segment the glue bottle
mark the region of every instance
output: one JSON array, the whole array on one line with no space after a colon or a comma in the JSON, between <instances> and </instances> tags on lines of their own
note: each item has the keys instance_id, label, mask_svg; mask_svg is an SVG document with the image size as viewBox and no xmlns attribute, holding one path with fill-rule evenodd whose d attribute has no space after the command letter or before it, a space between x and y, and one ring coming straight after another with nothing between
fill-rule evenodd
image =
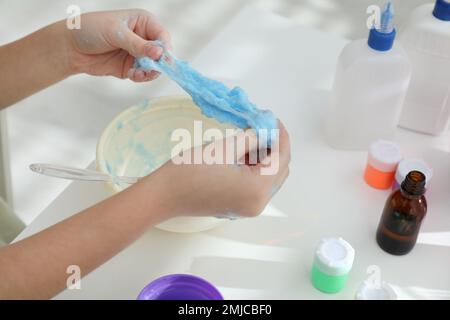
<instances>
[{"instance_id":1,"label":"glue bottle","mask_svg":"<svg viewBox=\"0 0 450 320\"><path fill-rule=\"evenodd\" d=\"M388 140L392 138L398 123L411 75L411 65L404 49L395 41L396 33L393 22L393 6L389 1L382 14L380 27L371 29L368 41L364 39L353 41L344 48L339 58L333 88L331 106L326 118L326 134L328 142L333 148L352 150L367 150L371 142L379 139Z\"/></svg>"},{"instance_id":2,"label":"glue bottle","mask_svg":"<svg viewBox=\"0 0 450 320\"><path fill-rule=\"evenodd\" d=\"M427 204L425 196L426 177L421 171L411 171L403 182L400 189L392 193L387 201L377 230L376 239L380 247L385 251L394 255L403 255L408 253L412 250L416 243L420 228L427 211Z\"/></svg>"},{"instance_id":3,"label":"glue bottle","mask_svg":"<svg viewBox=\"0 0 450 320\"><path fill-rule=\"evenodd\" d=\"M411 60L413 71L411 82L400 120L400 126L406 128L433 135L440 135L448 130L450 123L450 0L437 0L435 4L426 4L419 7L413 12L404 30L401 34L400 40Z\"/></svg>"}]
</instances>

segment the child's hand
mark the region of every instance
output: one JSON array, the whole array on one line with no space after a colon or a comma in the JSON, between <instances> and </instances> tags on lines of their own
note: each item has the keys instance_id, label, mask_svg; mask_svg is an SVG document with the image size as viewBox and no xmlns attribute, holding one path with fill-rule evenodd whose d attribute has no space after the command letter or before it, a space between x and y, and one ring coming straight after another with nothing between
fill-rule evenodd
<instances>
[{"instance_id":1,"label":"child's hand","mask_svg":"<svg viewBox=\"0 0 450 320\"><path fill-rule=\"evenodd\" d=\"M148 177L148 183L159 191L158 201L167 217L172 217L181 215L200 216L220 216L235 215L243 217L253 217L259 215L276 192L282 185L289 174L290 150L290 144L288 135L283 125L279 122L280 132L280 143L273 148L269 156L273 162L279 159L278 170L268 175L261 175L262 166L267 168L267 163L263 164L251 165L186 164L175 164L172 160ZM237 150L237 157L241 158L245 156L249 150ZM216 143L202 148L208 148Z\"/></svg>"},{"instance_id":2,"label":"child's hand","mask_svg":"<svg viewBox=\"0 0 450 320\"><path fill-rule=\"evenodd\" d=\"M110 75L120 78L128 78L137 82L147 81L155 79L158 75L156 71L147 72L133 68L135 57L148 56L157 61L162 53L162 48L150 45L149 40L161 40L169 49L171 46L169 34L155 19L150 13L144 10L135 9L127 10L88 13L81 15L81 29L67 30L70 42L69 56L72 61L73 68L78 72L101 76Z\"/></svg>"}]
</instances>

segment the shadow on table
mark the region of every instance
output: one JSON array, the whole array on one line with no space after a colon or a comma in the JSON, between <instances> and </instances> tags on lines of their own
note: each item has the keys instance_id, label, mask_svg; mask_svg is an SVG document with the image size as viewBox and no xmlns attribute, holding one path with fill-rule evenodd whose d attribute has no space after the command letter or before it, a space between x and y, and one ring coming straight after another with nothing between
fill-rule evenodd
<instances>
[{"instance_id":1,"label":"shadow on table","mask_svg":"<svg viewBox=\"0 0 450 320\"><path fill-rule=\"evenodd\" d=\"M404 288L393 285L393 287L399 299L406 300L412 299L417 300L450 300L450 290L445 290L422 287L415 286L405 287Z\"/></svg>"},{"instance_id":2,"label":"shadow on table","mask_svg":"<svg viewBox=\"0 0 450 320\"><path fill-rule=\"evenodd\" d=\"M288 216L270 204L260 217L254 218L246 218L228 222L222 226L205 233L211 237L221 238L246 243L267 246L281 246L296 247L300 242L305 240L303 229L300 224L295 222L295 216ZM258 230L254 233L252 230Z\"/></svg>"},{"instance_id":3,"label":"shadow on table","mask_svg":"<svg viewBox=\"0 0 450 320\"><path fill-rule=\"evenodd\" d=\"M251 298L280 298L288 292L300 292L309 290L311 285L309 281L309 270L305 270L299 269L300 262L294 259L281 262L277 261L267 261L250 259L205 256L194 258L190 270L193 274L200 274L207 279L219 287L232 288L235 290L251 290L255 296Z\"/></svg>"}]
</instances>

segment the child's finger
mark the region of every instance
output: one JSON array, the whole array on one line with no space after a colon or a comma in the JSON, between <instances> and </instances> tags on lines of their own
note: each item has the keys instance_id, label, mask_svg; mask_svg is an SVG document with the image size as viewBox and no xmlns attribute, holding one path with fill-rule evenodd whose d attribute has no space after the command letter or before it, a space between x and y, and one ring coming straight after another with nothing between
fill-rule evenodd
<instances>
[{"instance_id":1,"label":"child's finger","mask_svg":"<svg viewBox=\"0 0 450 320\"><path fill-rule=\"evenodd\" d=\"M163 48L162 48L158 46L150 44L152 43L147 43L145 46L144 51L144 55L149 57L153 60L158 61L162 55L163 53Z\"/></svg>"},{"instance_id":2,"label":"child's finger","mask_svg":"<svg viewBox=\"0 0 450 320\"><path fill-rule=\"evenodd\" d=\"M157 79L160 75L160 73L156 71L152 71L149 74L149 78L147 79L151 81Z\"/></svg>"},{"instance_id":3,"label":"child's finger","mask_svg":"<svg viewBox=\"0 0 450 320\"><path fill-rule=\"evenodd\" d=\"M128 77L131 81L138 82L142 82L155 80L160 74L159 72L153 71L148 71L140 70L133 68L131 68L128 72Z\"/></svg>"},{"instance_id":4,"label":"child's finger","mask_svg":"<svg viewBox=\"0 0 450 320\"><path fill-rule=\"evenodd\" d=\"M172 50L171 38L169 33L163 26L158 23L154 21L149 21L146 26L146 33L147 39L152 40L159 40L163 43L165 48L169 50Z\"/></svg>"},{"instance_id":5,"label":"child's finger","mask_svg":"<svg viewBox=\"0 0 450 320\"><path fill-rule=\"evenodd\" d=\"M139 70L134 68L131 68L128 73L128 78L133 81L136 82L142 82L146 81L147 76L143 70Z\"/></svg>"},{"instance_id":6,"label":"child's finger","mask_svg":"<svg viewBox=\"0 0 450 320\"><path fill-rule=\"evenodd\" d=\"M140 57L147 56L154 60L159 60L164 50L160 47L151 43L150 41L143 38L129 29L125 29L123 32L123 36L120 40L118 44L120 48L126 51L135 58Z\"/></svg>"},{"instance_id":7,"label":"child's finger","mask_svg":"<svg viewBox=\"0 0 450 320\"><path fill-rule=\"evenodd\" d=\"M259 147L258 143L258 139L256 134L254 130L248 129L248 130L241 132L234 136L232 136L226 139L226 144L229 145L230 143L235 144L236 158L237 161L244 161L248 160L253 163L248 164L257 164L258 147ZM230 150L230 148L227 149Z\"/></svg>"},{"instance_id":8,"label":"child's finger","mask_svg":"<svg viewBox=\"0 0 450 320\"><path fill-rule=\"evenodd\" d=\"M146 42L132 31L128 29L127 29L123 31L123 36L119 42L118 45L119 43L120 48L125 50L131 55L134 57L140 57L144 55L144 50Z\"/></svg>"},{"instance_id":9,"label":"child's finger","mask_svg":"<svg viewBox=\"0 0 450 320\"><path fill-rule=\"evenodd\" d=\"M280 162L281 166L285 167L288 166L291 160L290 138L288 133L284 125L281 121L278 120L279 133L278 148L280 155Z\"/></svg>"}]
</instances>

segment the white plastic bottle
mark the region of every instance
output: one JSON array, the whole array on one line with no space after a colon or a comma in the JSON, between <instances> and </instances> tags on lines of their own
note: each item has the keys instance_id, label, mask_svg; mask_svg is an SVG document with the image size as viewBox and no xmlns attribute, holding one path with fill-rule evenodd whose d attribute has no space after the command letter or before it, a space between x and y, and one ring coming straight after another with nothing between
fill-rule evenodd
<instances>
[{"instance_id":1,"label":"white plastic bottle","mask_svg":"<svg viewBox=\"0 0 450 320\"><path fill-rule=\"evenodd\" d=\"M393 11L392 6L389 1L382 15L381 25L379 29L374 28L370 31L369 40L356 40L346 46L340 56L337 67L333 89L331 105L326 121L326 134L328 142L333 148L352 150L367 150L371 142L379 139L390 140L394 133L398 123L411 75L411 65L406 53L398 43L394 43L396 32L393 25Z\"/></svg>"},{"instance_id":2,"label":"white plastic bottle","mask_svg":"<svg viewBox=\"0 0 450 320\"><path fill-rule=\"evenodd\" d=\"M413 68L413 75L400 120L400 126L406 128L433 135L440 135L448 130L450 123L450 0L437 0L435 5L429 4L418 7L412 14L399 40L404 47L411 61Z\"/></svg>"}]
</instances>

